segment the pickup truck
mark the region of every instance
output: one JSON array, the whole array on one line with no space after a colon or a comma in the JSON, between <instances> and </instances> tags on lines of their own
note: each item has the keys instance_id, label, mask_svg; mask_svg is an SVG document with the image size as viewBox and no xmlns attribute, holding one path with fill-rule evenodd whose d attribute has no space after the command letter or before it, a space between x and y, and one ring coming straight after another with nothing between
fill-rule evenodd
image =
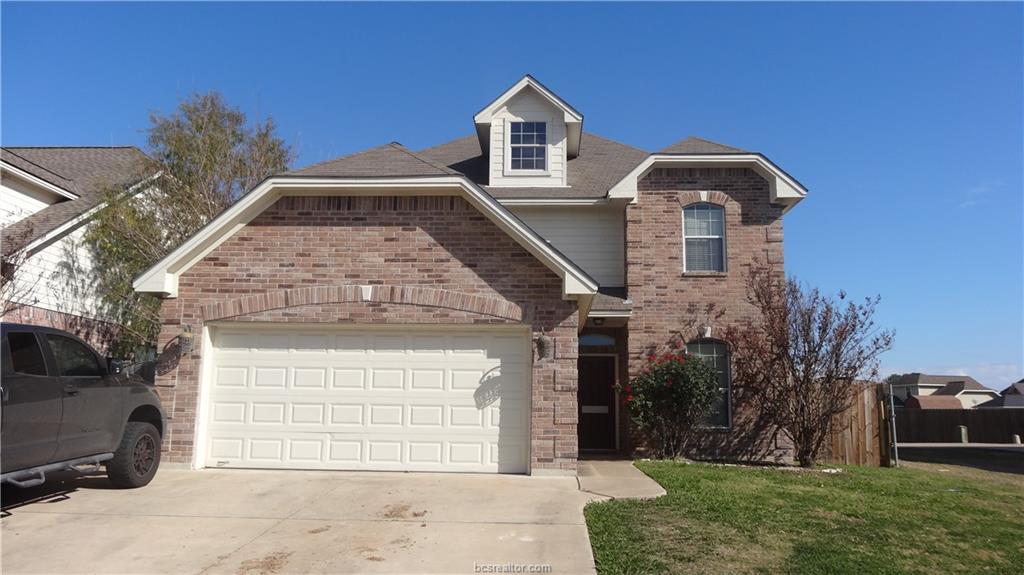
<instances>
[{"instance_id":1,"label":"pickup truck","mask_svg":"<svg viewBox=\"0 0 1024 575\"><path fill-rule=\"evenodd\" d=\"M133 488L147 485L156 474L160 460L162 436L166 418L155 389L138 376L122 373L123 362L104 358L84 341L67 332L45 327L6 323L1 326L2 372L0 376L0 454L0 482L29 488L46 481L46 473L69 469L85 472L105 467L109 479L115 487Z\"/></svg>"}]
</instances>

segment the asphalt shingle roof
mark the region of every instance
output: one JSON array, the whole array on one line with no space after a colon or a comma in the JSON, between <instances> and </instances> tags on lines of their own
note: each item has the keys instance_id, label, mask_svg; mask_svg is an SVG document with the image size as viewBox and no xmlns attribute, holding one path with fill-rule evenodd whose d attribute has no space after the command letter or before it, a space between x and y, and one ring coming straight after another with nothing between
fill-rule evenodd
<instances>
[{"instance_id":1,"label":"asphalt shingle roof","mask_svg":"<svg viewBox=\"0 0 1024 575\"><path fill-rule=\"evenodd\" d=\"M286 176L366 178L377 177L415 177L449 175L456 175L458 172L414 153L398 143L394 142L388 144L327 161L321 162L301 169L285 172Z\"/></svg>"},{"instance_id":2,"label":"asphalt shingle roof","mask_svg":"<svg viewBox=\"0 0 1024 575\"><path fill-rule=\"evenodd\" d=\"M723 154L752 153L748 151L694 136L690 136L661 150L659 153L668 154Z\"/></svg>"},{"instance_id":3,"label":"asphalt shingle roof","mask_svg":"<svg viewBox=\"0 0 1024 575\"><path fill-rule=\"evenodd\" d=\"M6 227L3 231L3 253L7 255L100 204L107 189L118 186L125 187L141 181L147 169L147 157L136 147L3 147L0 151L0 159L39 178L79 196L75 199L62 200Z\"/></svg>"},{"instance_id":4,"label":"asphalt shingle roof","mask_svg":"<svg viewBox=\"0 0 1024 575\"><path fill-rule=\"evenodd\" d=\"M531 198L562 198L595 199L606 196L608 191L648 156L648 152L589 133L582 133L580 155L569 160L567 166L569 188L533 188L489 186L487 158L482 155L478 139L474 134L420 151L419 155L458 172L485 188L494 197L500 199Z\"/></svg>"}]
</instances>

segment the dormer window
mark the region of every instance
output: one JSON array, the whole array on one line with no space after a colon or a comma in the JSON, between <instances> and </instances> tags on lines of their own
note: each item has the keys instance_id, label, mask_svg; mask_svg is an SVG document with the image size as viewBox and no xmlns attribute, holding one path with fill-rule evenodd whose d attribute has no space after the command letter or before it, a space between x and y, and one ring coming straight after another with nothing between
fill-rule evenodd
<instances>
[{"instance_id":1,"label":"dormer window","mask_svg":"<svg viewBox=\"0 0 1024 575\"><path fill-rule=\"evenodd\" d=\"M546 122L511 122L510 147L511 151L510 166L512 170L526 170L543 171L547 169L546 155L547 147Z\"/></svg>"}]
</instances>

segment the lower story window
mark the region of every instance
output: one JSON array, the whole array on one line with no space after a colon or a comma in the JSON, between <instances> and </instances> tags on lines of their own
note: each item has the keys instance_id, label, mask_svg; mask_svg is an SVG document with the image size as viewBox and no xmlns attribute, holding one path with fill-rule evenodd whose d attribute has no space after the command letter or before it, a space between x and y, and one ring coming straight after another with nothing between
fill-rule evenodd
<instances>
[{"instance_id":1,"label":"lower story window","mask_svg":"<svg viewBox=\"0 0 1024 575\"><path fill-rule=\"evenodd\" d=\"M718 381L718 395L707 416L705 421L707 425L718 427L728 427L730 423L730 400L731 386L729 368L728 348L724 343L713 340L697 340L687 344L687 353L699 357L714 368Z\"/></svg>"}]
</instances>

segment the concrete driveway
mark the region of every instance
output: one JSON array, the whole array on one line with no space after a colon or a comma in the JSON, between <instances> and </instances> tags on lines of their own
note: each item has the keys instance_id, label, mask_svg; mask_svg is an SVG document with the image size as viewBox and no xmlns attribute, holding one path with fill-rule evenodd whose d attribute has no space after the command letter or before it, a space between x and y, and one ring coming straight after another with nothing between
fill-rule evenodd
<instances>
[{"instance_id":1,"label":"concrete driveway","mask_svg":"<svg viewBox=\"0 0 1024 575\"><path fill-rule=\"evenodd\" d=\"M26 490L4 487L4 516L0 521L3 573L230 573L242 575L300 573L473 573L488 565L550 565L552 573L594 573L594 564L581 508L599 495L579 491L577 479L489 475L217 470L192 471L163 468L150 486L136 490L112 490L104 476L65 476L42 487Z\"/></svg>"}]
</instances>

